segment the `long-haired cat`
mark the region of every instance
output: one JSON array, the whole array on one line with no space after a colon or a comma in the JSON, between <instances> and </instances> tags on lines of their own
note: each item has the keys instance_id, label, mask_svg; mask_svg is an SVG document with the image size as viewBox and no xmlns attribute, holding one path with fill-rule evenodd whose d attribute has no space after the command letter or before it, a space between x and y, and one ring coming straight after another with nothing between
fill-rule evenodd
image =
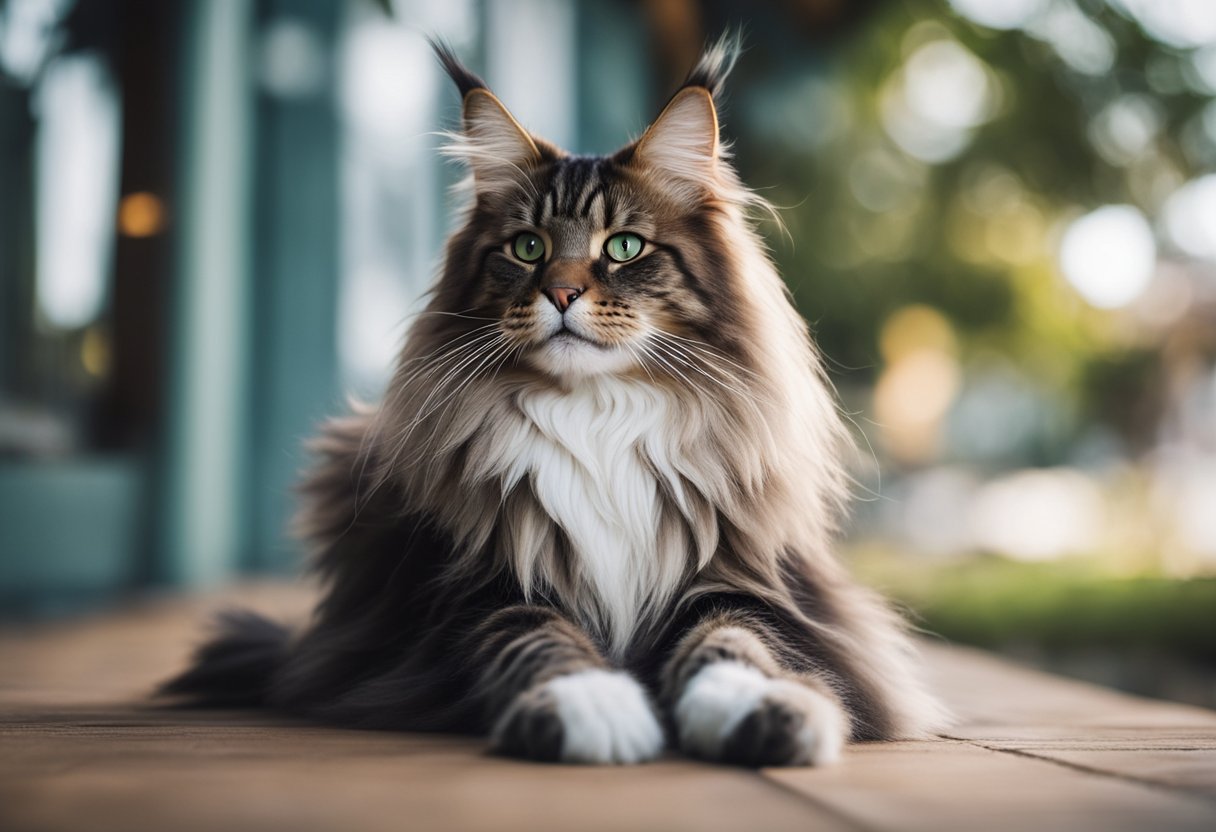
<instances>
[{"instance_id":1,"label":"long-haired cat","mask_svg":"<svg viewBox=\"0 0 1216 832\"><path fill-rule=\"evenodd\" d=\"M470 201L427 309L411 327L384 402L328 424L312 445L319 459L306 481L299 529L314 551L326 591L309 626L297 634L250 613L229 614L188 670L163 688L201 704L270 706L352 726L485 733L495 751L540 760L632 763L657 757L668 743L696 757L754 766L827 763L847 741L924 736L941 715L917 678L915 660L898 618L870 593L852 583L830 554L833 525L847 494L839 456L848 439L816 353L749 217L764 202L740 184L721 140L714 101L737 51L725 40L706 53L643 136L609 157L573 156L525 130L486 86L442 45L435 50L463 97L462 124L445 151L468 166Z\"/></svg>"}]
</instances>

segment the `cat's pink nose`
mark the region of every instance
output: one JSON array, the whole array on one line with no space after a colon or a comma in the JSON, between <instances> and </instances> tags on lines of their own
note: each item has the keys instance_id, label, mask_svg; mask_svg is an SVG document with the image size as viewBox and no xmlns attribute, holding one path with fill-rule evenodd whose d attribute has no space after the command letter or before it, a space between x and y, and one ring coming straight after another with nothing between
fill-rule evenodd
<instances>
[{"instance_id":1,"label":"cat's pink nose","mask_svg":"<svg viewBox=\"0 0 1216 832\"><path fill-rule=\"evenodd\" d=\"M547 288L543 290L545 294L559 311L564 313L569 306L580 296L581 290L570 287L555 286Z\"/></svg>"}]
</instances>

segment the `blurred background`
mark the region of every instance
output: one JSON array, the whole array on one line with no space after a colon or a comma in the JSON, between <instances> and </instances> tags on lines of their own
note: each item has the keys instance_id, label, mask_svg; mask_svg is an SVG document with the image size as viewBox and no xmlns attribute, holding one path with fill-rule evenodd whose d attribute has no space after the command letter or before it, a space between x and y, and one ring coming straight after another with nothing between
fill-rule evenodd
<instances>
[{"instance_id":1,"label":"blurred background","mask_svg":"<svg viewBox=\"0 0 1216 832\"><path fill-rule=\"evenodd\" d=\"M799 307L812 324L857 435L858 505L843 548L854 569L908 607L927 632L1008 652L1051 669L1153 695L1216 705L1216 4L1208 0L790 0L767 2L552 0L0 0L0 616L11 620L71 614L148 592L214 586L252 575L298 574L299 554L283 532L303 439L319 419L382 389L405 326L434 272L452 213L445 193L457 174L438 159L436 130L455 125L459 104L421 35L445 36L531 129L577 152L607 152L639 134L710 37L741 25L747 42L722 112L744 179L779 206L788 229L764 228Z\"/></svg>"}]
</instances>

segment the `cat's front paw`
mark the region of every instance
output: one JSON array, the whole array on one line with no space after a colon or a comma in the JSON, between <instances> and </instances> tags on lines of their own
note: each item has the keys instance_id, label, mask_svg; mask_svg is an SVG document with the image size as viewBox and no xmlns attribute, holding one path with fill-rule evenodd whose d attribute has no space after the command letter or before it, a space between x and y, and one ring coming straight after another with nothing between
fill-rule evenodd
<instances>
[{"instance_id":1,"label":"cat's front paw","mask_svg":"<svg viewBox=\"0 0 1216 832\"><path fill-rule=\"evenodd\" d=\"M628 674L596 669L560 676L520 693L492 729L491 744L496 752L535 760L601 764L637 763L655 758L662 752L664 741L663 731L641 686Z\"/></svg>"},{"instance_id":2,"label":"cat's front paw","mask_svg":"<svg viewBox=\"0 0 1216 832\"><path fill-rule=\"evenodd\" d=\"M838 760L847 735L846 720L839 704L824 694L794 680L770 678L755 668L740 662L722 661L709 664L689 680L675 707L675 715L681 748L688 754L706 759L748 766L824 765Z\"/></svg>"}]
</instances>

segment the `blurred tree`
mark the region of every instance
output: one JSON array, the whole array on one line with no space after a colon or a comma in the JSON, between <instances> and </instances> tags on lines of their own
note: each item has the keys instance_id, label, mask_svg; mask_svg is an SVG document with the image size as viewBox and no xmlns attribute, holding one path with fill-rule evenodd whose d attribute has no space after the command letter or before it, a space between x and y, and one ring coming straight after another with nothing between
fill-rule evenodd
<instances>
[{"instance_id":1,"label":"blurred tree","mask_svg":"<svg viewBox=\"0 0 1216 832\"><path fill-rule=\"evenodd\" d=\"M772 235L777 258L842 387L869 387L884 368L877 345L889 316L912 303L939 310L957 332L963 356L999 357L1053 396L1070 415L1073 437L1095 424L1111 428L1131 452L1145 447L1162 409L1151 380L1160 366L1160 333L1145 332L1123 312L1092 308L1061 277L1055 260L1059 234L1070 219L1102 204L1130 204L1154 218L1171 191L1212 165L1212 140L1192 134L1213 93L1192 80L1192 53L1155 39L1125 12L1102 0L1054 3L1042 21L1000 31L971 22L944 1L875 4L856 29L831 29L832 37L807 40L807 27L822 23L805 9L841 4L778 4L747 8L748 39L756 48L746 56L730 98L747 106L742 113L727 112L727 132L738 137L739 164L748 180L782 208L789 236ZM705 3L708 31L743 14L739 6ZM1144 398L1134 417L1111 401ZM1062 456L1072 444L1055 445Z\"/></svg>"}]
</instances>

